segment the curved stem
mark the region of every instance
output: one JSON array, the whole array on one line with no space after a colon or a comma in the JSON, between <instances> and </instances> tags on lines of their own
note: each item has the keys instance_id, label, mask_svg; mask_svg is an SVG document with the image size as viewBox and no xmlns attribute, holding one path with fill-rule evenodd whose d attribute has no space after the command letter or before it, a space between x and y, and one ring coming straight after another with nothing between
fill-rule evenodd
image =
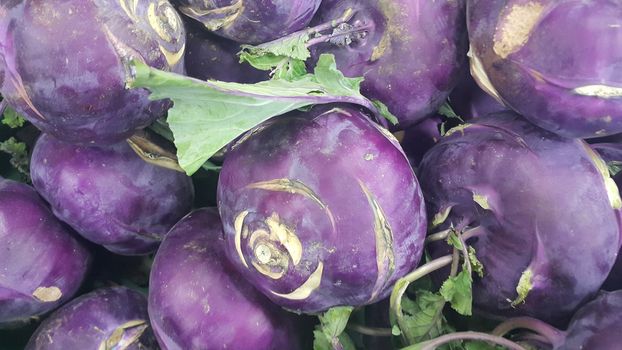
<instances>
[{"instance_id":1,"label":"curved stem","mask_svg":"<svg viewBox=\"0 0 622 350\"><path fill-rule=\"evenodd\" d=\"M420 278L451 264L454 259L452 255L447 255L431 261L421 266L397 281L392 291L390 298L390 317L392 325L397 324L401 329L405 329L404 316L401 303L403 295L404 295L409 285Z\"/></svg>"},{"instance_id":2,"label":"curved stem","mask_svg":"<svg viewBox=\"0 0 622 350\"><path fill-rule=\"evenodd\" d=\"M425 244L438 241L445 240L447 239L449 235L453 230L454 229L450 228L445 230L444 230L428 235L425 240Z\"/></svg>"},{"instance_id":3,"label":"curved stem","mask_svg":"<svg viewBox=\"0 0 622 350\"><path fill-rule=\"evenodd\" d=\"M474 340L487 342L503 346L511 350L526 350L524 347L505 338L484 333L468 331L466 332L457 332L441 336L431 340L400 349L403 350L434 350L445 344L456 341L467 340Z\"/></svg>"},{"instance_id":4,"label":"curved stem","mask_svg":"<svg viewBox=\"0 0 622 350\"><path fill-rule=\"evenodd\" d=\"M461 235L463 240L466 241L471 238L478 237L484 235L486 232L481 226L471 227L466 226L462 231ZM452 231L458 231L454 228L450 228L437 232L428 235L425 240L425 244L426 244L447 239L449 235Z\"/></svg>"},{"instance_id":5,"label":"curved stem","mask_svg":"<svg viewBox=\"0 0 622 350\"><path fill-rule=\"evenodd\" d=\"M466 241L472 238L481 236L487 233L487 231L480 226L476 226L476 227L469 228L464 230L461 235L463 240Z\"/></svg>"},{"instance_id":6,"label":"curved stem","mask_svg":"<svg viewBox=\"0 0 622 350\"><path fill-rule=\"evenodd\" d=\"M517 317L515 318L509 319L498 325L492 332L493 335L499 336L503 336L512 331L518 329L524 329L532 331L546 338L548 343L555 347L560 346L565 341L565 332L558 329L544 322L534 318L528 317Z\"/></svg>"},{"instance_id":7,"label":"curved stem","mask_svg":"<svg viewBox=\"0 0 622 350\"><path fill-rule=\"evenodd\" d=\"M348 324L347 327L348 329L356 332L361 334L376 337L391 337L392 333L391 329L387 328L371 327L358 324Z\"/></svg>"},{"instance_id":8,"label":"curved stem","mask_svg":"<svg viewBox=\"0 0 622 350\"><path fill-rule=\"evenodd\" d=\"M549 342L547 338L542 335L534 333L527 333L523 334L519 334L515 339L519 342L529 342L534 341L545 344L549 344Z\"/></svg>"}]
</instances>

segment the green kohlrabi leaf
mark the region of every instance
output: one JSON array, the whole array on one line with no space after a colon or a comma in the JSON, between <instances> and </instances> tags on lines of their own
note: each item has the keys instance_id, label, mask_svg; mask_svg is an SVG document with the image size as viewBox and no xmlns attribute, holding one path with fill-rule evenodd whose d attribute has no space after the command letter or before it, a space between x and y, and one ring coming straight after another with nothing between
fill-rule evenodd
<instances>
[{"instance_id":1,"label":"green kohlrabi leaf","mask_svg":"<svg viewBox=\"0 0 622 350\"><path fill-rule=\"evenodd\" d=\"M344 306L342 307L334 307L319 316L320 324L314 332L314 350L332 350L337 348L341 348L345 350L355 350L355 346L349 336L344 332L354 307Z\"/></svg>"},{"instance_id":2,"label":"green kohlrabi leaf","mask_svg":"<svg viewBox=\"0 0 622 350\"><path fill-rule=\"evenodd\" d=\"M321 330L315 330L314 335L313 350L332 350L336 349L351 350L356 350L356 346L348 335L347 333L343 333L336 339L331 339L326 336Z\"/></svg>"},{"instance_id":3,"label":"green kohlrabi leaf","mask_svg":"<svg viewBox=\"0 0 622 350\"><path fill-rule=\"evenodd\" d=\"M386 119L393 125L397 125L399 121L397 117L391 113L387 106L379 100L372 100L372 102L379 111L382 116Z\"/></svg>"},{"instance_id":4,"label":"green kohlrabi leaf","mask_svg":"<svg viewBox=\"0 0 622 350\"><path fill-rule=\"evenodd\" d=\"M402 306L404 314L404 323L405 327L401 331L410 342L417 343L434 338L451 331L443 315L443 309L445 305L445 300L441 295L423 290L416 291L416 298L412 300L405 296L402 300Z\"/></svg>"},{"instance_id":5,"label":"green kohlrabi leaf","mask_svg":"<svg viewBox=\"0 0 622 350\"><path fill-rule=\"evenodd\" d=\"M462 250L463 248L463 246L462 242L455 231L452 230L449 234L447 239L447 243L451 246L457 248L455 249Z\"/></svg>"},{"instance_id":6,"label":"green kohlrabi leaf","mask_svg":"<svg viewBox=\"0 0 622 350\"><path fill-rule=\"evenodd\" d=\"M306 45L310 37L308 33L301 33L303 34L291 36L272 42L256 46L243 45L242 50L239 54L240 60L240 64L246 62L255 68L260 70L271 71L275 79L293 80L303 76L307 73L305 62L310 56L310 52Z\"/></svg>"},{"instance_id":7,"label":"green kohlrabi leaf","mask_svg":"<svg viewBox=\"0 0 622 350\"><path fill-rule=\"evenodd\" d=\"M471 266L473 271L481 278L483 278L484 274L484 267L477 257L475 249L471 246L468 246L468 253Z\"/></svg>"},{"instance_id":8,"label":"green kohlrabi leaf","mask_svg":"<svg viewBox=\"0 0 622 350\"><path fill-rule=\"evenodd\" d=\"M334 307L330 309L318 317L320 321L322 331L328 336L335 337L343 333L347 325L350 315L353 311L353 307L347 306L340 307Z\"/></svg>"},{"instance_id":9,"label":"green kohlrabi leaf","mask_svg":"<svg viewBox=\"0 0 622 350\"><path fill-rule=\"evenodd\" d=\"M22 142L17 141L14 137L10 137L10 138L0 143L0 151L9 154L11 157L10 161L11 165L20 172L28 178L29 178L29 158L26 144Z\"/></svg>"},{"instance_id":10,"label":"green kohlrabi leaf","mask_svg":"<svg viewBox=\"0 0 622 350\"><path fill-rule=\"evenodd\" d=\"M25 119L20 115L13 109L11 107L7 107L4 112L2 119L2 123L10 127L11 128L17 128L22 127L25 123Z\"/></svg>"},{"instance_id":11,"label":"green kohlrabi leaf","mask_svg":"<svg viewBox=\"0 0 622 350\"><path fill-rule=\"evenodd\" d=\"M171 99L175 105L169 110L168 123L173 134L180 166L190 175L219 150L259 124L273 117L310 105L340 102L357 104L365 107L376 114L380 113L371 102L359 93L361 78L345 78L335 67L334 55L321 55L315 70L315 74L308 74L294 81L280 80L273 80L250 84L229 83L217 81L202 81L180 75L151 68L139 61L132 61L133 76L127 84L133 88L146 88L151 91L151 100Z\"/></svg>"},{"instance_id":12,"label":"green kohlrabi leaf","mask_svg":"<svg viewBox=\"0 0 622 350\"><path fill-rule=\"evenodd\" d=\"M464 122L463 118L457 115L453 109L448 102L446 102L439 108L438 113L441 115L450 119L456 119L460 121L460 122Z\"/></svg>"},{"instance_id":13,"label":"green kohlrabi leaf","mask_svg":"<svg viewBox=\"0 0 622 350\"><path fill-rule=\"evenodd\" d=\"M304 62L311 56L310 52L306 45L310 38L309 34L305 32L298 35L289 36L275 41L255 46L247 45L242 45L242 50L239 54L241 62L247 62L258 69L265 70L270 70L278 64L279 60L286 58L290 58ZM266 66L271 63L273 66Z\"/></svg>"},{"instance_id":14,"label":"green kohlrabi leaf","mask_svg":"<svg viewBox=\"0 0 622 350\"><path fill-rule=\"evenodd\" d=\"M454 277L450 277L441 285L440 293L453 309L462 315L469 316L472 314L472 277L466 268L464 268Z\"/></svg>"},{"instance_id":15,"label":"green kohlrabi leaf","mask_svg":"<svg viewBox=\"0 0 622 350\"><path fill-rule=\"evenodd\" d=\"M622 162L618 161L609 161L611 162L607 162L607 165L609 170L610 176L614 176L618 174L622 169Z\"/></svg>"}]
</instances>

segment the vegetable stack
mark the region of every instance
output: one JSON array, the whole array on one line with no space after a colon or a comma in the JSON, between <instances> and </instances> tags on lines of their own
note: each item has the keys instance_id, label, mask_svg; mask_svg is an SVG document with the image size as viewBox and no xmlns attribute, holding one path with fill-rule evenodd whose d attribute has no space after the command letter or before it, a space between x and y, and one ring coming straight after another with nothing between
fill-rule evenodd
<instances>
[{"instance_id":1,"label":"vegetable stack","mask_svg":"<svg viewBox=\"0 0 622 350\"><path fill-rule=\"evenodd\" d=\"M182 0L0 0L0 350L226 349L289 350L426 349L617 349L622 341L622 256L622 201L619 189L622 152L622 8L620 0Z\"/></svg>"}]
</instances>

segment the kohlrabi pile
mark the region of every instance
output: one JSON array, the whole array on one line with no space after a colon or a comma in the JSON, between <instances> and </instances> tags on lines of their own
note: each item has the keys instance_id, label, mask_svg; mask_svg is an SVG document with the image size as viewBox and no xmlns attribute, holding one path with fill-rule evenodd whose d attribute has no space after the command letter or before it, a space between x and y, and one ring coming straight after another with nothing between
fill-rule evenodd
<instances>
[{"instance_id":1,"label":"kohlrabi pile","mask_svg":"<svg viewBox=\"0 0 622 350\"><path fill-rule=\"evenodd\" d=\"M621 350L622 346L622 201L618 187L622 180L622 0L0 0L0 350L358 350L538 350Z\"/></svg>"}]
</instances>

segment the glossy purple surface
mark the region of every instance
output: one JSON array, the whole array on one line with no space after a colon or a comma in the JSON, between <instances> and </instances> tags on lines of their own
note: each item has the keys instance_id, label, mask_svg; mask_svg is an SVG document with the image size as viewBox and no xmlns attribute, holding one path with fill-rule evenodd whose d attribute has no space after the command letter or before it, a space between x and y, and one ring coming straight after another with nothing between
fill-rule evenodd
<instances>
[{"instance_id":1,"label":"glossy purple surface","mask_svg":"<svg viewBox=\"0 0 622 350\"><path fill-rule=\"evenodd\" d=\"M608 163L613 162L617 167L622 166L622 143L597 143L590 146L603 158L603 160ZM622 254L618 254L616 262L602 288L606 290L617 290L622 289ZM622 188L622 172L619 172L612 177L618 186L618 189Z\"/></svg>"},{"instance_id":2,"label":"glossy purple surface","mask_svg":"<svg viewBox=\"0 0 622 350\"><path fill-rule=\"evenodd\" d=\"M159 343L163 350L208 349L244 349L252 345L253 349L262 350L299 349L298 332L295 328L295 318L273 304L247 282L227 261L221 223L216 207L194 211L173 227L160 247L154 261L150 279L149 314Z\"/></svg>"},{"instance_id":3,"label":"glossy purple surface","mask_svg":"<svg viewBox=\"0 0 622 350\"><path fill-rule=\"evenodd\" d=\"M101 288L93 292L78 297L49 316L37 329L26 346L26 350L67 350L71 349L90 350L112 349L135 350L156 350L157 346L155 338L149 324L147 309L147 299L143 294L125 287Z\"/></svg>"},{"instance_id":4,"label":"glossy purple surface","mask_svg":"<svg viewBox=\"0 0 622 350\"><path fill-rule=\"evenodd\" d=\"M90 261L90 254L53 215L45 203L31 186L9 180L0 179L0 327L18 325L26 322L31 318L52 310L68 300L76 293L85 277Z\"/></svg>"},{"instance_id":5,"label":"glossy purple surface","mask_svg":"<svg viewBox=\"0 0 622 350\"><path fill-rule=\"evenodd\" d=\"M396 140L387 131L383 131L357 110L342 106L318 115L312 112L275 120L263 125L248 138L234 147L227 157L220 175L218 194L219 209L223 222L228 255L239 271L274 302L288 309L306 313L317 313L339 305L364 305L380 300L390 293L393 283L416 266L421 256L426 227L425 209L419 186L407 159Z\"/></svg>"},{"instance_id":6,"label":"glossy purple surface","mask_svg":"<svg viewBox=\"0 0 622 350\"><path fill-rule=\"evenodd\" d=\"M139 59L156 68L182 73L185 32L180 18L167 0L151 0L140 2L125 0L23 0L0 4L0 92L12 106L40 129L68 142L83 143L114 143L125 138L137 129L144 127L165 113L168 102L150 102L146 89L130 90L125 88L127 72L126 63L131 59Z\"/></svg>"},{"instance_id":7,"label":"glossy purple surface","mask_svg":"<svg viewBox=\"0 0 622 350\"><path fill-rule=\"evenodd\" d=\"M478 82L497 94L507 105L538 125L552 132L568 137L592 137L622 132L622 3L617 0L545 0L535 1L513 0L470 0L468 4L468 29L474 57L471 62L472 68L479 61L482 69L476 69Z\"/></svg>"},{"instance_id":8,"label":"glossy purple surface","mask_svg":"<svg viewBox=\"0 0 622 350\"><path fill-rule=\"evenodd\" d=\"M566 332L566 336L565 343L561 346L554 349L556 350L574 350L578 349L609 350L618 350L622 341L622 291L616 291L614 292L603 292L596 298L581 308L574 316Z\"/></svg>"},{"instance_id":9,"label":"glossy purple surface","mask_svg":"<svg viewBox=\"0 0 622 350\"><path fill-rule=\"evenodd\" d=\"M484 265L485 274L483 278L477 278L473 287L474 306L481 311L498 316L528 315L551 322L562 322L582 303L592 297L604 281L615 261L620 242L619 209L621 203L617 189L609 177L603 162L584 141L562 138L533 125L510 112L506 112L479 119L462 130L455 129L428 152L421 163L418 173L430 218L451 208L443 225L453 224L459 228L477 228L477 236L468 242L476 249L478 257ZM524 272L532 285L523 303L518 298L517 287ZM431 246L435 255L447 254L446 244Z\"/></svg>"},{"instance_id":10,"label":"glossy purple surface","mask_svg":"<svg viewBox=\"0 0 622 350\"><path fill-rule=\"evenodd\" d=\"M273 40L304 28L311 20L322 0L214 0L210 1L198 0L176 0L179 5L179 10L186 15L204 24L205 28L221 36L241 43L252 44L257 44Z\"/></svg>"},{"instance_id":11,"label":"glossy purple surface","mask_svg":"<svg viewBox=\"0 0 622 350\"><path fill-rule=\"evenodd\" d=\"M400 121L398 128L403 129L435 113L457 83L460 76L460 71L465 68L467 42L464 18L465 1L445 0L440 1L418 0L332 0L323 2L312 24L329 22L342 16L347 9L355 11L354 18L347 23L355 27L367 27L366 33L363 38L354 39L350 45L337 45L333 43L320 44L312 48L316 56L322 53L332 53L336 56L337 66L346 76L354 77L363 76L362 91L365 96L382 101Z\"/></svg>"},{"instance_id":12,"label":"glossy purple surface","mask_svg":"<svg viewBox=\"0 0 622 350\"><path fill-rule=\"evenodd\" d=\"M192 206L194 193L192 183L189 177L182 173L148 164L137 155L126 142L100 147L85 147L61 142L44 133L38 140L33 151L30 168L33 184L37 190L50 204L55 215L70 225L82 236L118 254L130 255L145 254L154 251L166 232L182 217L189 212Z\"/></svg>"},{"instance_id":13,"label":"glossy purple surface","mask_svg":"<svg viewBox=\"0 0 622 350\"><path fill-rule=\"evenodd\" d=\"M187 45L185 57L185 65L187 75L202 80L208 80L208 79L231 82L248 83L254 83L269 79L267 72L261 71L254 68L248 64L240 64L237 54L241 49L240 44L236 42L217 36L204 30L202 26L189 20L187 20Z\"/></svg>"}]
</instances>

